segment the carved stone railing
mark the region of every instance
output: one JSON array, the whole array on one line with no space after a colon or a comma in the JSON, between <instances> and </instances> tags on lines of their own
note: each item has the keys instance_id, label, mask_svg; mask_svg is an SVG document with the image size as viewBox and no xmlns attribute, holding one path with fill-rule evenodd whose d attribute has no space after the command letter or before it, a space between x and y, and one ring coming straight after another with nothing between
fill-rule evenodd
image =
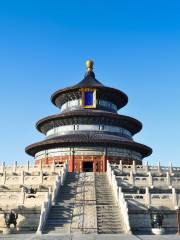
<instances>
[{"instance_id":1,"label":"carved stone railing","mask_svg":"<svg viewBox=\"0 0 180 240\"><path fill-rule=\"evenodd\" d=\"M172 210L174 210L179 203L179 199L178 194L177 194L175 189L173 187L172 189L172 193L150 193L149 189L147 186L146 189L145 193L142 194L138 193L124 193L124 197L126 201L131 202L135 202L138 207L138 204L143 205L148 208L153 207L163 207L168 208Z\"/></svg>"},{"instance_id":2,"label":"carved stone railing","mask_svg":"<svg viewBox=\"0 0 180 240\"><path fill-rule=\"evenodd\" d=\"M4 161L0 166L0 173L5 173L3 172L11 173L15 173L19 174L23 171L29 173L37 172L39 171L48 172L52 172L52 171L56 172L60 171L58 170L63 167L63 164L57 164L53 163L49 165L41 165L43 164L35 165L30 165L30 163L28 160L27 165L18 165L16 160L15 163L13 165L9 166L6 165Z\"/></svg>"},{"instance_id":3,"label":"carved stone railing","mask_svg":"<svg viewBox=\"0 0 180 240\"><path fill-rule=\"evenodd\" d=\"M42 204L41 208L41 212L40 217L39 224L36 234L42 234L42 231L46 223L47 218L51 207L52 205L52 195L49 191L47 194L47 196L45 200Z\"/></svg>"},{"instance_id":4,"label":"carved stone railing","mask_svg":"<svg viewBox=\"0 0 180 240\"><path fill-rule=\"evenodd\" d=\"M127 202L125 200L124 195L121 190L121 187L118 187L117 181L113 170L111 170L111 167L109 161L107 163L107 175L110 183L113 189L114 195L118 203L119 207L121 211L122 212L120 212L123 218L124 228L125 232L131 234L131 230L129 220L128 209Z\"/></svg>"},{"instance_id":5,"label":"carved stone railing","mask_svg":"<svg viewBox=\"0 0 180 240\"><path fill-rule=\"evenodd\" d=\"M55 180L53 191L51 194L50 190L47 195L47 197L43 203L41 208L41 212L40 216L39 225L36 233L38 234L42 234L43 229L46 223L48 216L50 210L53 202L54 202L59 191L61 186L64 184L65 179L67 175L68 169L67 163L65 163L64 162L63 167L59 173L59 176L56 177L56 182Z\"/></svg>"},{"instance_id":6,"label":"carved stone railing","mask_svg":"<svg viewBox=\"0 0 180 240\"><path fill-rule=\"evenodd\" d=\"M180 172L180 167L173 167L171 161L169 165L170 166L161 166L160 162L157 163L157 165L153 166L148 165L148 161L146 164L140 165L136 165L136 163L137 162L133 161L133 164L130 165L124 164L123 165L121 160L119 164L111 164L112 167L116 167L117 168L122 172L126 172L128 173L132 171L132 172L136 174L137 173L148 173L149 171L156 174L168 173L173 176L175 174Z\"/></svg>"},{"instance_id":7,"label":"carved stone railing","mask_svg":"<svg viewBox=\"0 0 180 240\"><path fill-rule=\"evenodd\" d=\"M147 207L149 208L150 206L153 207L165 207L170 209L174 209L176 205L174 200L174 205L173 202L173 195L171 194L151 194L147 192L148 193L142 194L138 194L126 193L124 194L124 198L128 201L132 201L132 200L136 202L138 207L138 204L142 204Z\"/></svg>"},{"instance_id":8,"label":"carved stone railing","mask_svg":"<svg viewBox=\"0 0 180 240\"><path fill-rule=\"evenodd\" d=\"M61 186L61 176L56 176L56 180L54 184L54 191L52 193L52 201L54 202L57 196L59 190Z\"/></svg>"},{"instance_id":9,"label":"carved stone railing","mask_svg":"<svg viewBox=\"0 0 180 240\"><path fill-rule=\"evenodd\" d=\"M133 171L128 171L130 172L126 174L128 175L123 175L116 167L114 170L116 174L116 178L118 182L119 183L123 181L125 184L125 182L131 185L138 187L151 187L149 188L158 187L173 188L180 188L180 176L175 176L169 174L171 173L167 172L162 175L164 176L153 176L151 171L149 171L148 170L147 175L144 176L139 174L140 175L136 175Z\"/></svg>"}]
</instances>

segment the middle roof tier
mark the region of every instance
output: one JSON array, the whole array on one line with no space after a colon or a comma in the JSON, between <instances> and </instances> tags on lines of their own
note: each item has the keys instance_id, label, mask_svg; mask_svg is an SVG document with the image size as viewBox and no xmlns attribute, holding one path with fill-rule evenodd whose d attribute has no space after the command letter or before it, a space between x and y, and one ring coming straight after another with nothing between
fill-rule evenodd
<instances>
[{"instance_id":1,"label":"middle roof tier","mask_svg":"<svg viewBox=\"0 0 180 240\"><path fill-rule=\"evenodd\" d=\"M99 110L76 110L78 111L74 111L53 115L49 116L42 119L37 122L36 127L39 131L46 135L49 130L62 126L71 125L101 125L119 127L125 129L131 133L133 135L139 132L142 128L142 123L139 121L131 117L105 111Z\"/></svg>"}]
</instances>

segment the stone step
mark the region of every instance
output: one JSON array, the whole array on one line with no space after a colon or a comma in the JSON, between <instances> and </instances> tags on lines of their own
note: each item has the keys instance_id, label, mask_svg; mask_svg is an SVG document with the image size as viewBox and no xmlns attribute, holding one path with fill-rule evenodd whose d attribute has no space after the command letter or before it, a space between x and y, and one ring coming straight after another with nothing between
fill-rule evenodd
<instances>
[{"instance_id":1,"label":"stone step","mask_svg":"<svg viewBox=\"0 0 180 240\"><path fill-rule=\"evenodd\" d=\"M110 207L109 208L105 208L104 206L101 207L99 206L96 208L98 212L106 212L115 213L119 213L119 209L115 209ZM107 204L106 206L108 206ZM111 206L111 205L110 204L110 206Z\"/></svg>"},{"instance_id":2,"label":"stone step","mask_svg":"<svg viewBox=\"0 0 180 240\"><path fill-rule=\"evenodd\" d=\"M47 221L48 222L52 222L57 223L55 222L60 222L65 221L63 222L71 221L72 216L67 216L69 217L60 217L62 218L58 217L49 217Z\"/></svg>"},{"instance_id":3,"label":"stone step","mask_svg":"<svg viewBox=\"0 0 180 240\"><path fill-rule=\"evenodd\" d=\"M107 199L109 198L105 198L99 199L101 198L96 198L96 201L99 202L108 202L115 203L114 199L111 198ZM113 205L113 204L112 203L112 205Z\"/></svg>"},{"instance_id":4,"label":"stone step","mask_svg":"<svg viewBox=\"0 0 180 240\"><path fill-rule=\"evenodd\" d=\"M113 214L115 215L111 215L107 213L108 214L98 214L96 215L100 218L101 217L102 218L103 217L109 220L109 219L113 219L111 220L115 219L115 220L120 218L120 216L118 215Z\"/></svg>"},{"instance_id":5,"label":"stone step","mask_svg":"<svg viewBox=\"0 0 180 240\"><path fill-rule=\"evenodd\" d=\"M120 216L120 214L117 210L117 212L115 211L103 210L99 210L98 208L97 213L98 214L108 214L118 216Z\"/></svg>"},{"instance_id":6,"label":"stone step","mask_svg":"<svg viewBox=\"0 0 180 240\"><path fill-rule=\"evenodd\" d=\"M70 197L68 196L73 197L75 193L69 193L65 192L67 193L59 193L61 194L57 195L57 199L59 197L63 197L63 198L67 196Z\"/></svg>"},{"instance_id":7,"label":"stone step","mask_svg":"<svg viewBox=\"0 0 180 240\"><path fill-rule=\"evenodd\" d=\"M56 231L60 232L64 230L62 228L66 226L65 224L62 224L57 226L55 225L56 226L52 225L48 225L50 226L46 228L46 232L53 231L53 232Z\"/></svg>"},{"instance_id":8,"label":"stone step","mask_svg":"<svg viewBox=\"0 0 180 240\"><path fill-rule=\"evenodd\" d=\"M122 227L121 223L112 222L110 225L108 222L104 223L99 222L97 223L98 227L102 227L113 228L111 227L116 228L121 228Z\"/></svg>"},{"instance_id":9,"label":"stone step","mask_svg":"<svg viewBox=\"0 0 180 240\"><path fill-rule=\"evenodd\" d=\"M100 199L102 198L96 198L96 201L103 202L110 202L115 203L114 199L110 198L107 198L103 197L105 198Z\"/></svg>"},{"instance_id":10,"label":"stone step","mask_svg":"<svg viewBox=\"0 0 180 240\"><path fill-rule=\"evenodd\" d=\"M61 208L59 209L57 208L52 210L51 208L50 213L54 213L53 214L55 213L62 214L62 215L66 213L70 213L73 209L74 208Z\"/></svg>"},{"instance_id":11,"label":"stone step","mask_svg":"<svg viewBox=\"0 0 180 240\"><path fill-rule=\"evenodd\" d=\"M104 189L98 189L97 188L96 193L107 194L111 194L112 196L112 192L110 190Z\"/></svg>"},{"instance_id":12,"label":"stone step","mask_svg":"<svg viewBox=\"0 0 180 240\"><path fill-rule=\"evenodd\" d=\"M105 218L119 219L121 220L121 217L119 213L115 214L117 213L112 214L114 213L107 212L103 213L104 212L97 212L97 216L101 217L102 216L107 217Z\"/></svg>"},{"instance_id":13,"label":"stone step","mask_svg":"<svg viewBox=\"0 0 180 240\"><path fill-rule=\"evenodd\" d=\"M106 193L103 191L101 192L96 192L96 197L111 197L112 199L112 196L113 198L112 193Z\"/></svg>"},{"instance_id":14,"label":"stone step","mask_svg":"<svg viewBox=\"0 0 180 240\"><path fill-rule=\"evenodd\" d=\"M68 197L69 198L73 198L75 194L76 193L71 194L67 193L69 194L65 194L61 193L60 195L55 198L58 199L64 198L64 199Z\"/></svg>"},{"instance_id":15,"label":"stone step","mask_svg":"<svg viewBox=\"0 0 180 240\"><path fill-rule=\"evenodd\" d=\"M115 202L111 199L97 199L96 201L98 206L99 201L101 204L101 206L103 202L109 203L109 205L116 205L115 204ZM103 204L106 205L108 204ZM112 204L110 204L110 203L111 203Z\"/></svg>"},{"instance_id":16,"label":"stone step","mask_svg":"<svg viewBox=\"0 0 180 240\"><path fill-rule=\"evenodd\" d=\"M60 202L54 202L52 206L54 208L58 208L63 207L64 208L71 207L74 205L72 204L68 204Z\"/></svg>"},{"instance_id":17,"label":"stone step","mask_svg":"<svg viewBox=\"0 0 180 240\"><path fill-rule=\"evenodd\" d=\"M122 228L118 227L111 226L107 227L109 226L103 226L105 227L98 226L98 229L101 230L107 231L116 230L122 231Z\"/></svg>"},{"instance_id":18,"label":"stone step","mask_svg":"<svg viewBox=\"0 0 180 240\"><path fill-rule=\"evenodd\" d=\"M57 215L53 214L55 215L49 215L49 218L47 219L67 219L71 217L73 215L71 214L63 216L61 215L63 214L55 214Z\"/></svg>"},{"instance_id":19,"label":"stone step","mask_svg":"<svg viewBox=\"0 0 180 240\"><path fill-rule=\"evenodd\" d=\"M115 202L103 201L97 201L97 204L100 205L111 205Z\"/></svg>"},{"instance_id":20,"label":"stone step","mask_svg":"<svg viewBox=\"0 0 180 240\"><path fill-rule=\"evenodd\" d=\"M73 209L74 208L66 208L68 209L60 208L61 209L55 208L57 209L51 209L50 213L55 213L62 214L71 212Z\"/></svg>"},{"instance_id":21,"label":"stone step","mask_svg":"<svg viewBox=\"0 0 180 240\"><path fill-rule=\"evenodd\" d=\"M51 208L51 212L58 212L56 211L64 213L63 212L71 211L73 208L74 207L68 207L70 206L64 207L58 206L60 207Z\"/></svg>"},{"instance_id":22,"label":"stone step","mask_svg":"<svg viewBox=\"0 0 180 240\"><path fill-rule=\"evenodd\" d=\"M57 226L57 225L61 224L65 225L63 224L71 223L71 219L67 218L69 219L48 219L47 224L49 225L53 225Z\"/></svg>"},{"instance_id":23,"label":"stone step","mask_svg":"<svg viewBox=\"0 0 180 240\"><path fill-rule=\"evenodd\" d=\"M121 226L121 222L117 220L114 220L114 221L110 219L106 220L108 221L103 221L105 220L101 221L100 220L96 223L98 223L98 226L103 225L110 226L108 225L113 226L115 227L116 226L120 227Z\"/></svg>"},{"instance_id":24,"label":"stone step","mask_svg":"<svg viewBox=\"0 0 180 240\"><path fill-rule=\"evenodd\" d=\"M99 217L114 218L112 219L116 218L120 218L119 214L103 213L97 213L98 218ZM108 216L109 216L110 217L108 217Z\"/></svg>"},{"instance_id":25,"label":"stone step","mask_svg":"<svg viewBox=\"0 0 180 240\"><path fill-rule=\"evenodd\" d=\"M111 225L112 226L108 225L104 225L106 226L98 226L98 229L105 230L105 231L109 231L113 229L114 230L121 230L123 229L119 226L115 226Z\"/></svg>"},{"instance_id":26,"label":"stone step","mask_svg":"<svg viewBox=\"0 0 180 240\"><path fill-rule=\"evenodd\" d=\"M107 218L103 221L106 221L106 219L109 219L107 220L112 219L112 221L115 220L119 220L121 223L121 219L119 215L103 214L97 214L98 217L104 217Z\"/></svg>"},{"instance_id":27,"label":"stone step","mask_svg":"<svg viewBox=\"0 0 180 240\"><path fill-rule=\"evenodd\" d=\"M124 232L120 230L112 230L114 229L107 231L109 230L99 230L98 228L98 233L101 234L120 234Z\"/></svg>"},{"instance_id":28,"label":"stone step","mask_svg":"<svg viewBox=\"0 0 180 240\"><path fill-rule=\"evenodd\" d=\"M115 224L111 225L105 224L104 225L102 224L98 224L98 228L100 229L104 229L102 228L107 229L122 229L121 226L120 224L120 226L118 225L113 225Z\"/></svg>"},{"instance_id":29,"label":"stone step","mask_svg":"<svg viewBox=\"0 0 180 240\"><path fill-rule=\"evenodd\" d=\"M111 233L122 233L123 231L123 229L119 228L120 229L116 228L108 228L110 229L104 228L98 228L98 233L102 233L106 234Z\"/></svg>"},{"instance_id":30,"label":"stone step","mask_svg":"<svg viewBox=\"0 0 180 240\"><path fill-rule=\"evenodd\" d=\"M51 208L51 212L62 211L63 212L64 211L68 211L69 209L69 211L73 209L73 207L68 207L70 206L65 207L59 206L60 207L55 207Z\"/></svg>"},{"instance_id":31,"label":"stone step","mask_svg":"<svg viewBox=\"0 0 180 240\"><path fill-rule=\"evenodd\" d=\"M98 230L111 231L112 229L115 230L122 231L123 230L121 226L115 226L101 225L103 226L98 226Z\"/></svg>"},{"instance_id":32,"label":"stone step","mask_svg":"<svg viewBox=\"0 0 180 240\"><path fill-rule=\"evenodd\" d=\"M71 212L65 213L61 214L63 213L56 213L58 214L55 213L51 213L49 214L49 218L62 218L67 217L72 215L72 210Z\"/></svg>"},{"instance_id":33,"label":"stone step","mask_svg":"<svg viewBox=\"0 0 180 240\"><path fill-rule=\"evenodd\" d=\"M107 194L101 193L103 194L99 193L96 193L96 197L97 199L102 198L100 199L105 198L111 198L112 200L112 192L111 194Z\"/></svg>"},{"instance_id":34,"label":"stone step","mask_svg":"<svg viewBox=\"0 0 180 240\"><path fill-rule=\"evenodd\" d=\"M104 227L98 227L98 231L99 230L103 231L102 230L106 231L110 231L115 230L122 231L122 228L118 227L114 227L113 225L112 227L108 226L110 227L106 226Z\"/></svg>"},{"instance_id":35,"label":"stone step","mask_svg":"<svg viewBox=\"0 0 180 240\"><path fill-rule=\"evenodd\" d=\"M69 204L65 206L62 206L61 203L58 207L58 205L52 207L54 208L51 208L52 213L53 212L58 211L62 211L63 212L68 210L73 209L73 206L71 206L75 204Z\"/></svg>"}]
</instances>

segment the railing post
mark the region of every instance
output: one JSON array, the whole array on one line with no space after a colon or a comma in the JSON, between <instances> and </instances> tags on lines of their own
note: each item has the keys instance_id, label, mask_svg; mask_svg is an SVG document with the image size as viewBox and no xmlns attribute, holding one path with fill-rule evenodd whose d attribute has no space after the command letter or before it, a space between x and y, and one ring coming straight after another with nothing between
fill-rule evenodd
<instances>
[{"instance_id":1,"label":"railing post","mask_svg":"<svg viewBox=\"0 0 180 240\"><path fill-rule=\"evenodd\" d=\"M161 168L160 161L158 161L158 166L157 164L158 170L159 176L161 173Z\"/></svg>"},{"instance_id":2,"label":"railing post","mask_svg":"<svg viewBox=\"0 0 180 240\"><path fill-rule=\"evenodd\" d=\"M16 173L17 165L17 161L15 161L14 164L13 172Z\"/></svg>"},{"instance_id":3,"label":"railing post","mask_svg":"<svg viewBox=\"0 0 180 240\"><path fill-rule=\"evenodd\" d=\"M42 169L42 160L41 158L39 168L41 172Z\"/></svg>"},{"instance_id":4,"label":"railing post","mask_svg":"<svg viewBox=\"0 0 180 240\"><path fill-rule=\"evenodd\" d=\"M176 189L174 188L172 188L172 196L173 206L174 208L178 206L178 203Z\"/></svg>"},{"instance_id":5,"label":"railing post","mask_svg":"<svg viewBox=\"0 0 180 240\"><path fill-rule=\"evenodd\" d=\"M108 161L107 165L108 175L110 183L111 185L112 183L112 174L111 167L109 161Z\"/></svg>"},{"instance_id":6,"label":"railing post","mask_svg":"<svg viewBox=\"0 0 180 240\"><path fill-rule=\"evenodd\" d=\"M55 161L54 159L52 165L51 163L51 168L52 172L55 172Z\"/></svg>"},{"instance_id":7,"label":"railing post","mask_svg":"<svg viewBox=\"0 0 180 240\"><path fill-rule=\"evenodd\" d=\"M27 172L29 173L30 164L28 160L27 165Z\"/></svg>"},{"instance_id":8,"label":"railing post","mask_svg":"<svg viewBox=\"0 0 180 240\"><path fill-rule=\"evenodd\" d=\"M5 170L5 162L3 162L2 167L2 171L4 174Z\"/></svg>"},{"instance_id":9,"label":"railing post","mask_svg":"<svg viewBox=\"0 0 180 240\"><path fill-rule=\"evenodd\" d=\"M41 170L40 173L40 184L43 184L43 170Z\"/></svg>"},{"instance_id":10,"label":"railing post","mask_svg":"<svg viewBox=\"0 0 180 240\"><path fill-rule=\"evenodd\" d=\"M21 174L21 183L23 186L24 182L24 171L22 171Z\"/></svg>"},{"instance_id":11,"label":"railing post","mask_svg":"<svg viewBox=\"0 0 180 240\"><path fill-rule=\"evenodd\" d=\"M20 204L24 204L25 200L25 196L24 187L22 187L21 190L21 197Z\"/></svg>"},{"instance_id":12,"label":"railing post","mask_svg":"<svg viewBox=\"0 0 180 240\"><path fill-rule=\"evenodd\" d=\"M120 160L119 165L119 169L122 173L123 171L123 167L122 160Z\"/></svg>"},{"instance_id":13,"label":"railing post","mask_svg":"<svg viewBox=\"0 0 180 240\"><path fill-rule=\"evenodd\" d=\"M113 188L116 200L118 200L118 190L116 178L113 170L112 173L112 188Z\"/></svg>"},{"instance_id":14,"label":"railing post","mask_svg":"<svg viewBox=\"0 0 180 240\"><path fill-rule=\"evenodd\" d=\"M148 161L147 161L145 166L145 170L147 174L149 170L149 168Z\"/></svg>"},{"instance_id":15,"label":"railing post","mask_svg":"<svg viewBox=\"0 0 180 240\"><path fill-rule=\"evenodd\" d=\"M133 171L130 171L129 182L130 184L134 186L134 178Z\"/></svg>"},{"instance_id":16,"label":"railing post","mask_svg":"<svg viewBox=\"0 0 180 240\"><path fill-rule=\"evenodd\" d=\"M3 182L4 186L6 182L6 174L7 176L6 171L4 171L3 176Z\"/></svg>"},{"instance_id":17,"label":"railing post","mask_svg":"<svg viewBox=\"0 0 180 240\"><path fill-rule=\"evenodd\" d=\"M135 175L137 171L136 163L133 159L133 165L132 166L133 170L132 170Z\"/></svg>"},{"instance_id":18,"label":"railing post","mask_svg":"<svg viewBox=\"0 0 180 240\"><path fill-rule=\"evenodd\" d=\"M148 179L149 183L149 187L153 187L153 178L151 172L149 170L148 175L149 175Z\"/></svg>"},{"instance_id":19,"label":"railing post","mask_svg":"<svg viewBox=\"0 0 180 240\"><path fill-rule=\"evenodd\" d=\"M169 171L170 175L173 175L173 169L172 162L170 162L169 167Z\"/></svg>"},{"instance_id":20,"label":"railing post","mask_svg":"<svg viewBox=\"0 0 180 240\"><path fill-rule=\"evenodd\" d=\"M149 191L149 187L146 187L146 190L145 195L146 199L145 200L148 207L150 207L151 203L151 195Z\"/></svg>"},{"instance_id":21,"label":"railing post","mask_svg":"<svg viewBox=\"0 0 180 240\"><path fill-rule=\"evenodd\" d=\"M168 186L171 186L171 177L169 173L170 172L166 172L166 178Z\"/></svg>"}]
</instances>

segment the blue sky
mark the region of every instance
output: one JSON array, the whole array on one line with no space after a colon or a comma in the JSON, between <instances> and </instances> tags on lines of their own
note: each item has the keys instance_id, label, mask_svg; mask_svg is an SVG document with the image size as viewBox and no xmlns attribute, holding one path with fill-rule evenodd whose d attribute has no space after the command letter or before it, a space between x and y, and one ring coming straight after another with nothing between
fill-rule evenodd
<instances>
[{"instance_id":1,"label":"blue sky","mask_svg":"<svg viewBox=\"0 0 180 240\"><path fill-rule=\"evenodd\" d=\"M33 162L33 158L25 154L24 149L29 144L42 140L44 136L37 132L34 126L38 120L48 115L54 114L60 111L50 103L50 95L58 89L75 84L81 80L85 71L84 60L91 58L95 63L94 69L97 79L106 85L121 89L129 96L129 102L127 106L119 111L119 113L132 116L143 122L143 130L135 136L135 140L153 147L153 155L146 159L152 164L160 161L165 165L172 161L174 165L180 165L180 66L180 2L163 0L139 1L129 0L95 1L55 1L51 0L11 1L6 1L0 1L0 74L1 92L0 96L1 110L0 124L1 128L1 153L0 162L5 161L9 164L15 161L26 163L28 159Z\"/></svg>"}]
</instances>

